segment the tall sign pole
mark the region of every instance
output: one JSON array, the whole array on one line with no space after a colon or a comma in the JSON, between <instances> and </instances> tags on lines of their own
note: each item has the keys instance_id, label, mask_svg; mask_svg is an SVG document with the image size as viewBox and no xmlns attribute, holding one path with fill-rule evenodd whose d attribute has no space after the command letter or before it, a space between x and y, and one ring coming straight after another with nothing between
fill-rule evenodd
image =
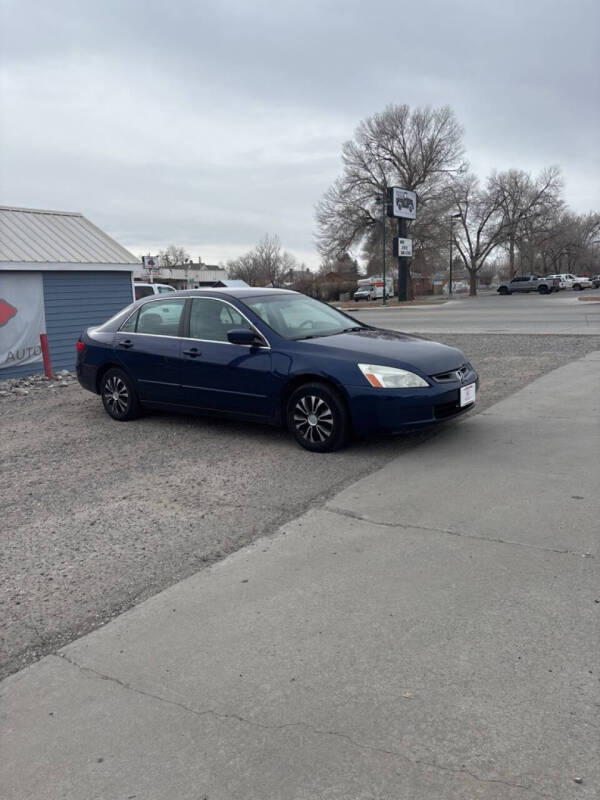
<instances>
[{"instance_id":1,"label":"tall sign pole","mask_svg":"<svg viewBox=\"0 0 600 800\"><path fill-rule=\"evenodd\" d=\"M408 258L404 256L398 255L398 301L406 301L408 292ZM398 218L398 235L400 239L406 239L406 220L403 218Z\"/></svg>"},{"instance_id":2,"label":"tall sign pole","mask_svg":"<svg viewBox=\"0 0 600 800\"><path fill-rule=\"evenodd\" d=\"M387 301L386 282L386 191L384 190L382 198L382 266L383 288L383 292L382 305L386 305Z\"/></svg>"},{"instance_id":3,"label":"tall sign pole","mask_svg":"<svg viewBox=\"0 0 600 800\"><path fill-rule=\"evenodd\" d=\"M399 187L390 187L387 191L387 215L398 219L398 238L394 240L394 254L398 259L398 301L407 301L408 287L408 262L412 255L412 240L406 237L407 219L416 219L417 199L416 193Z\"/></svg>"}]
</instances>

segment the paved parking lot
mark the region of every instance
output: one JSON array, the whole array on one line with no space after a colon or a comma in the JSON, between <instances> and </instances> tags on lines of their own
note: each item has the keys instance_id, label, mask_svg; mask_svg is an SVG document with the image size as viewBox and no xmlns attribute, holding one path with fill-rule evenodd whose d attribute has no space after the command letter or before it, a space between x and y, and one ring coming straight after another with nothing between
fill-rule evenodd
<instances>
[{"instance_id":1,"label":"paved parking lot","mask_svg":"<svg viewBox=\"0 0 600 800\"><path fill-rule=\"evenodd\" d=\"M39 390L28 396L0 399L0 480L3 509L3 541L0 555L2 675L17 670L42 655L100 625L133 604L248 543L275 530L283 522L326 500L330 495L433 435L425 433L395 439L357 442L338 454L318 455L301 450L281 430L175 415L152 415L130 424L116 424L105 415L98 398L74 386L50 392ZM600 336L502 336L478 335L436 335L439 340L462 347L480 371L482 386L478 410L482 410L544 373L600 347Z\"/></svg>"},{"instance_id":2,"label":"paved parking lot","mask_svg":"<svg viewBox=\"0 0 600 800\"><path fill-rule=\"evenodd\" d=\"M509 296L500 296L495 293L488 293L472 298L466 295L460 295L446 303L428 306L419 305L407 306L394 310L382 309L379 305L372 310L362 309L355 315L366 323L382 327L397 328L410 332L449 333L565 334L600 335L600 302L593 302L591 298L600 298L600 290L585 290L581 292L563 291L546 296L534 294L516 294Z\"/></svg>"}]
</instances>

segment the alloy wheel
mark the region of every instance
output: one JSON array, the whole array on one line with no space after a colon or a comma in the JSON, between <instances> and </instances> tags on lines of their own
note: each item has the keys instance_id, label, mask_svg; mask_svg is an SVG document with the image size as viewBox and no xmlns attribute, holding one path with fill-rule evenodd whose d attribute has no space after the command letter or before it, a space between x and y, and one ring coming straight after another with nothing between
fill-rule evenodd
<instances>
[{"instance_id":1,"label":"alloy wheel","mask_svg":"<svg viewBox=\"0 0 600 800\"><path fill-rule=\"evenodd\" d=\"M118 376L112 375L106 381L103 388L103 398L108 409L111 412L116 416L121 416L125 414L127 410L129 402L129 394L128 389L124 381Z\"/></svg>"},{"instance_id":2,"label":"alloy wheel","mask_svg":"<svg viewBox=\"0 0 600 800\"><path fill-rule=\"evenodd\" d=\"M300 436L309 443L325 443L331 436L334 429L334 422L332 410L323 398L313 395L302 395L294 407L293 418L295 427Z\"/></svg>"}]
</instances>

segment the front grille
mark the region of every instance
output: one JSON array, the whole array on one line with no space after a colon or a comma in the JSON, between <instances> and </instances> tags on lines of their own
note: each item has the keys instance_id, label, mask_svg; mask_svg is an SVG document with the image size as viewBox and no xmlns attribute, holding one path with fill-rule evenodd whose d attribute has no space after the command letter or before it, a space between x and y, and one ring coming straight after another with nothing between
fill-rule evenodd
<instances>
[{"instance_id":1,"label":"front grille","mask_svg":"<svg viewBox=\"0 0 600 800\"><path fill-rule=\"evenodd\" d=\"M468 373L469 369L467 364L465 363L457 369L431 376L433 380L440 383L457 382L462 382Z\"/></svg>"}]
</instances>

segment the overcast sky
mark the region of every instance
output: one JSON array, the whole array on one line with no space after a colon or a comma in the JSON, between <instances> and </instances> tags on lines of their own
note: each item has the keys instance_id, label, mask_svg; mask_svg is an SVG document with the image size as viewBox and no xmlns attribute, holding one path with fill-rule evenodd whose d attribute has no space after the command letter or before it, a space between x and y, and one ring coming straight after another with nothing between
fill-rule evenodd
<instances>
[{"instance_id":1,"label":"overcast sky","mask_svg":"<svg viewBox=\"0 0 600 800\"><path fill-rule=\"evenodd\" d=\"M490 169L516 167L535 172L549 164L561 164L566 182L566 199L577 212L600 210L600 3L596 0L393 0L330 0L326 2L274 0L0 0L1 127L0 132L0 204L80 211L137 255L156 252L172 242L186 247L194 258L214 263L240 255L267 232L279 235L284 246L314 268L319 262L314 240L314 205L340 171L340 148L361 119L391 104L452 106L465 131L466 152L474 170L483 178Z\"/></svg>"}]
</instances>

